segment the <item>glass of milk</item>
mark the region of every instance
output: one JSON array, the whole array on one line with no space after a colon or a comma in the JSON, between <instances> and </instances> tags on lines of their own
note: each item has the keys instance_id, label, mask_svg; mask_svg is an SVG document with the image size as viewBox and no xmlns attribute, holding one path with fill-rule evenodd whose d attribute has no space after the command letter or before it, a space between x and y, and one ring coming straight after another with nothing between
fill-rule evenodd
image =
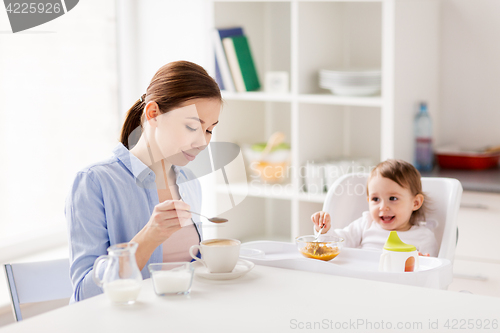
<instances>
[{"instance_id":1,"label":"glass of milk","mask_svg":"<svg viewBox=\"0 0 500 333\"><path fill-rule=\"evenodd\" d=\"M148 268L152 278L154 289L156 294L161 296L179 294L185 295L190 293L194 272L191 262L169 262L167 263L148 264Z\"/></svg>"}]
</instances>

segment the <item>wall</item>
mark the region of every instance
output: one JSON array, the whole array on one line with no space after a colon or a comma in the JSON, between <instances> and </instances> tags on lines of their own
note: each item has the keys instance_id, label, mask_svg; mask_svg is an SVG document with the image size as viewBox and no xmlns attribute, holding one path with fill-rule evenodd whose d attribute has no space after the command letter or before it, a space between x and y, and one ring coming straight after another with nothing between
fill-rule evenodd
<instances>
[{"instance_id":1,"label":"wall","mask_svg":"<svg viewBox=\"0 0 500 333\"><path fill-rule=\"evenodd\" d=\"M178 60L188 60L201 65L210 70L207 66L213 63L206 50L209 48L210 38L209 32L206 28L211 17L211 8L208 1L201 0L179 1L150 0L146 1L134 0L121 0L117 2L119 17L119 29L118 33L120 73L120 110L123 115L146 90L153 76L160 67L170 62Z\"/></svg>"},{"instance_id":2,"label":"wall","mask_svg":"<svg viewBox=\"0 0 500 333\"><path fill-rule=\"evenodd\" d=\"M500 0L442 0L442 32L441 71L441 109L439 113L439 120L440 126L437 132L437 141L443 144L455 143L465 147L478 147L500 144L500 132L498 128L500 124L500 22L498 18L500 11Z\"/></svg>"}]
</instances>

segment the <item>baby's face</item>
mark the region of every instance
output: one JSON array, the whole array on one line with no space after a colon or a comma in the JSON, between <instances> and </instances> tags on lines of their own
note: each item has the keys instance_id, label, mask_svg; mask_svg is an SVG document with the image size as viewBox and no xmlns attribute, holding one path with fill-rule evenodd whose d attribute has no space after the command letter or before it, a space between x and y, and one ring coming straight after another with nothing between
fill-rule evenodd
<instances>
[{"instance_id":1,"label":"baby's face","mask_svg":"<svg viewBox=\"0 0 500 333\"><path fill-rule=\"evenodd\" d=\"M395 182L379 175L372 178L368 184L368 197L370 213L373 220L379 224L383 229L391 231L405 231L411 228L410 222L409 222L412 212L420 207L423 201L423 195L413 196L409 189L403 188Z\"/></svg>"}]
</instances>

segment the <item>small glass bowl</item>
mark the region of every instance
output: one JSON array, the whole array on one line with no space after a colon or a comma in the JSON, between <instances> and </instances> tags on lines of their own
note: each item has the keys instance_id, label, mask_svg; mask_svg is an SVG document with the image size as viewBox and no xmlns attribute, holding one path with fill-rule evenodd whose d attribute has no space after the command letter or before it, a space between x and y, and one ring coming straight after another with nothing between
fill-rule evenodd
<instances>
[{"instance_id":1,"label":"small glass bowl","mask_svg":"<svg viewBox=\"0 0 500 333\"><path fill-rule=\"evenodd\" d=\"M296 237L296 244L299 251L304 257L327 261L331 260L337 256L340 252L343 246L344 239L340 237L335 236L323 235L319 236L319 240L314 242L315 236L311 235Z\"/></svg>"},{"instance_id":2,"label":"small glass bowl","mask_svg":"<svg viewBox=\"0 0 500 333\"><path fill-rule=\"evenodd\" d=\"M184 295L189 294L192 284L194 272L194 268L190 262L169 262L167 263L161 263L149 264L148 267L153 283L154 289L156 294L161 296L168 295Z\"/></svg>"}]
</instances>

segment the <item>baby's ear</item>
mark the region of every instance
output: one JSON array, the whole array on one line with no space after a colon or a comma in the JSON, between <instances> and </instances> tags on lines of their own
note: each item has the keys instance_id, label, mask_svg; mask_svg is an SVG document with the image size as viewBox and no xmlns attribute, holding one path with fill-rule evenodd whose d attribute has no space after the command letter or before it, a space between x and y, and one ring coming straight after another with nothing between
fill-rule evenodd
<instances>
[{"instance_id":1,"label":"baby's ear","mask_svg":"<svg viewBox=\"0 0 500 333\"><path fill-rule=\"evenodd\" d=\"M424 196L421 194L417 194L414 199L414 203L413 210L414 211L418 210L422 205L424 201Z\"/></svg>"}]
</instances>

